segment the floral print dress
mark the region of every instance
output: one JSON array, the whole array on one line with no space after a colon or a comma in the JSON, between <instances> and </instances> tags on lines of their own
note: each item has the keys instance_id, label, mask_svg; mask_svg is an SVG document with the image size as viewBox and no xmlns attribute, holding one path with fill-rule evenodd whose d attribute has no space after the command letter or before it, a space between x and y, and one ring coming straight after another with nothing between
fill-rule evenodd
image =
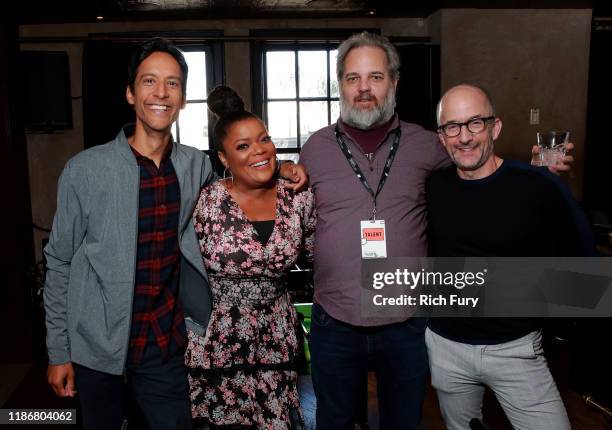
<instances>
[{"instance_id":1,"label":"floral print dress","mask_svg":"<svg viewBox=\"0 0 612 430\"><path fill-rule=\"evenodd\" d=\"M239 206L232 198L220 180L202 190L193 217L201 251L208 275L213 298L212 314L205 334L200 336L190 331L186 359L188 369L193 418L196 425L226 428L291 429L290 415L300 414L297 387L297 374L293 369L300 348L296 332L297 314L290 301L285 282L287 273L304 249L311 258L313 248L315 219L313 194L308 190L296 193L286 188L280 180L277 184L276 216L272 233L265 245L259 242L256 231Z\"/></svg>"}]
</instances>

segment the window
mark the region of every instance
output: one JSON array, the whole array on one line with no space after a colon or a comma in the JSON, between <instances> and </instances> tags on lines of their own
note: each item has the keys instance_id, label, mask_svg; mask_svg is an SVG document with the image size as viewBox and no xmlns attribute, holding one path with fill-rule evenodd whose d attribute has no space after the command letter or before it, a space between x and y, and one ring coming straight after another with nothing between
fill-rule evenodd
<instances>
[{"instance_id":1,"label":"window","mask_svg":"<svg viewBox=\"0 0 612 430\"><path fill-rule=\"evenodd\" d=\"M178 121L172 126L172 133L176 141L182 144L192 146L205 151L210 150L211 144L209 139L210 123L209 112L207 108L206 99L208 93L215 85L215 81L212 76L213 72L213 57L211 48L204 46L190 47L180 46L184 53L189 68L185 108L181 112Z\"/></svg>"},{"instance_id":2,"label":"window","mask_svg":"<svg viewBox=\"0 0 612 430\"><path fill-rule=\"evenodd\" d=\"M373 28L312 28L308 29L259 29L250 31L250 35L256 39L251 44L253 96L253 110L263 118L276 145L279 158L297 160L302 147L312 133L336 121L339 116L339 97L336 74L337 46L345 39L364 30L379 34L381 29Z\"/></svg>"},{"instance_id":3,"label":"window","mask_svg":"<svg viewBox=\"0 0 612 430\"><path fill-rule=\"evenodd\" d=\"M263 87L261 108L264 120L276 146L279 158L297 160L300 149L311 134L323 127L335 122L339 115L339 107L338 88L336 76L336 44L271 44L263 47L262 52Z\"/></svg>"}]
</instances>

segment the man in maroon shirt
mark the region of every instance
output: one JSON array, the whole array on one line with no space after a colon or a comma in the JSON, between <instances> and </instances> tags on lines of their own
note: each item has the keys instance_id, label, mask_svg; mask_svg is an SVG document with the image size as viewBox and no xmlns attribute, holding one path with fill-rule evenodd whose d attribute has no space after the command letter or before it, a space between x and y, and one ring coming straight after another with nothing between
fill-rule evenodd
<instances>
[{"instance_id":1,"label":"man in maroon shirt","mask_svg":"<svg viewBox=\"0 0 612 430\"><path fill-rule=\"evenodd\" d=\"M343 42L338 49L337 72L340 91L340 118L338 122L315 133L304 146L299 160L307 167L315 194L318 214L315 241L314 265L315 283L311 341L313 383L317 400L317 429L350 430L358 420L368 370L371 366L376 372L381 429L414 429L420 421L428 367L424 339L425 321L403 312L374 316L363 313L361 291L361 267L362 255L360 223L370 219L384 220L387 257L425 256L427 251L424 188L428 173L451 162L434 134L417 125L400 121L395 113L395 92L399 76L399 59L396 50L386 38L364 32Z\"/></svg>"}]
</instances>

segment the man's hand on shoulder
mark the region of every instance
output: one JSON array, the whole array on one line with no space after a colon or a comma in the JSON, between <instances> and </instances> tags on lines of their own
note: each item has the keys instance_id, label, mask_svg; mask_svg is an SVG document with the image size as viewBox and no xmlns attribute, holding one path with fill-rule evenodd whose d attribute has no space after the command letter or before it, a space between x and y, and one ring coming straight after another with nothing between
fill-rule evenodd
<instances>
[{"instance_id":1,"label":"man's hand on shoulder","mask_svg":"<svg viewBox=\"0 0 612 430\"><path fill-rule=\"evenodd\" d=\"M55 394L61 397L74 397L77 392L75 386L74 373L74 369L71 362L55 365L49 364L47 372L47 379Z\"/></svg>"},{"instance_id":2,"label":"man's hand on shoulder","mask_svg":"<svg viewBox=\"0 0 612 430\"><path fill-rule=\"evenodd\" d=\"M301 191L307 186L308 182L308 176L306 170L304 166L300 164L296 164L290 161L285 161L280 164L279 176L291 182L286 186L295 191Z\"/></svg>"}]
</instances>

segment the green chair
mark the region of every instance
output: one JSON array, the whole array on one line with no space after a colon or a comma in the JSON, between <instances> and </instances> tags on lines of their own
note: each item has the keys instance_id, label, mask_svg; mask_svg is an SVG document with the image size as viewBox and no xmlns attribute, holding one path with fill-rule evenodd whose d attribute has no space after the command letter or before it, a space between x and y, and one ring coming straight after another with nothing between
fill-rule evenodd
<instances>
[{"instance_id":1,"label":"green chair","mask_svg":"<svg viewBox=\"0 0 612 430\"><path fill-rule=\"evenodd\" d=\"M305 362L302 371L299 373L307 374L311 374L310 362L311 364L311 358L308 341L310 333L311 325L312 303L296 303L294 305L297 311L300 322L301 328L302 328L303 350Z\"/></svg>"}]
</instances>

